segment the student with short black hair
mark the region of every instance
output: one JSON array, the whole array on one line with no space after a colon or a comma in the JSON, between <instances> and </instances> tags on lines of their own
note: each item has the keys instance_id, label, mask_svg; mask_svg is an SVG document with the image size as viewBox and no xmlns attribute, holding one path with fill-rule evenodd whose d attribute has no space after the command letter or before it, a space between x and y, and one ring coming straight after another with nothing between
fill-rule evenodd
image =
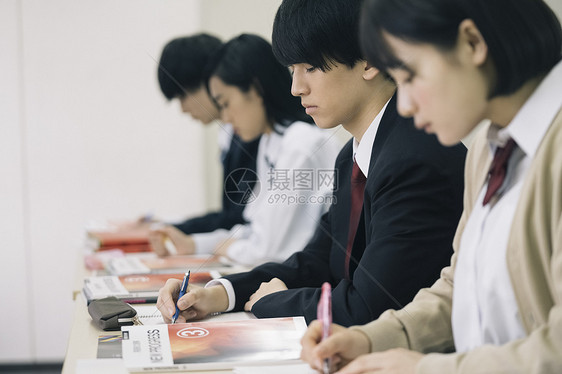
<instances>
[{"instance_id":1,"label":"student with short black hair","mask_svg":"<svg viewBox=\"0 0 562 374\"><path fill-rule=\"evenodd\" d=\"M244 141L248 142L260 137L257 158L257 174L247 176L246 180L258 180L256 191L249 190L244 182L240 183L240 194L248 199L244 212L247 223L235 226L231 229L188 235L179 234L166 228L155 231L171 238L179 254L221 254L240 264L252 267L269 261L281 262L305 245L313 234L316 223L329 205L326 198L331 193L331 184L320 183L319 172L329 178L334 172L330 169L341 147L340 142L314 126L298 100L290 94L291 79L288 69L276 60L270 43L257 35L243 34L230 40L215 53L208 63L208 91L220 110L222 121L232 124L235 133Z\"/></svg>"},{"instance_id":2,"label":"student with short black hair","mask_svg":"<svg viewBox=\"0 0 562 374\"><path fill-rule=\"evenodd\" d=\"M347 143L336 160L337 180L333 193L333 204L318 224L314 236L305 247L280 264L270 263L257 267L249 272L226 276L203 289L193 287L178 303L182 319L197 318L213 312L250 310L259 318L302 315L309 322L316 318L317 306L323 281L332 284L333 320L341 324L348 325L370 321L387 308L406 304L419 289L433 283L452 254L451 242L462 207L463 168L465 149L462 145L447 148L440 145L435 138L417 131L411 121L400 118L396 112L395 85L365 61L359 47L357 34L361 1L324 0L320 1L284 0L276 14L273 32L273 45L276 56L293 73L292 94L298 97L319 128L334 128L340 124L355 137ZM178 282L170 281L160 292L158 304L165 318L171 318L179 287Z\"/></svg>"},{"instance_id":3,"label":"student with short black hair","mask_svg":"<svg viewBox=\"0 0 562 374\"><path fill-rule=\"evenodd\" d=\"M399 310L390 310L369 324L346 329L334 326L334 335L321 344L321 327L314 323L303 338L303 358L319 369L325 357L336 356L341 365L353 360L338 373L562 373L562 96L562 27L552 11L542 0L431 0L368 0L364 12L361 36L368 59L377 67L387 71L398 84L399 113L414 119L418 127L436 134L442 144L456 144L486 118L491 121L475 137L468 154L465 175L464 209L454 242L455 251L449 267L443 269L440 279L430 288L421 290L410 304Z\"/></svg>"},{"instance_id":4,"label":"student with short black hair","mask_svg":"<svg viewBox=\"0 0 562 374\"><path fill-rule=\"evenodd\" d=\"M206 125L218 119L219 115L218 109L210 97L205 86L207 65L211 57L223 44L217 37L204 33L176 38L168 42L163 49L158 66L158 81L162 92L168 100L179 100L183 112ZM235 225L245 222L243 215L244 206L235 195L228 195L223 188L222 199L222 210L195 217L169 227L174 232L182 232L188 234L209 232L218 229L229 229ZM221 124L218 137L224 181L223 185L227 183L227 179L236 169L247 169L255 172L256 168L255 162L259 140L245 142L232 132L231 124ZM153 247L158 253L163 254L167 252L160 237L153 234L151 242ZM253 183L249 182L252 188Z\"/></svg>"},{"instance_id":5,"label":"student with short black hair","mask_svg":"<svg viewBox=\"0 0 562 374\"><path fill-rule=\"evenodd\" d=\"M161 91L168 100L187 98L187 94L193 94L205 88L207 78L206 73L207 66L210 59L223 44L221 40L214 36L206 33L201 33L173 39L166 44L163 49L159 60L157 76ZM205 118L199 118L196 114L193 118L198 119L204 123L208 123L219 117L217 107L210 101L206 107L198 108L208 112L209 116Z\"/></svg>"}]
</instances>

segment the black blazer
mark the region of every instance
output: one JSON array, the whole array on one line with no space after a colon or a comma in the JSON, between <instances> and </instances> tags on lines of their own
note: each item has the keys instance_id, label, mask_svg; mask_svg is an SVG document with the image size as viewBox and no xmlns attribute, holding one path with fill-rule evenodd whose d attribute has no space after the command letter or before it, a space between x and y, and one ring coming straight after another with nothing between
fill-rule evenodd
<instances>
[{"instance_id":1,"label":"black blazer","mask_svg":"<svg viewBox=\"0 0 562 374\"><path fill-rule=\"evenodd\" d=\"M463 170L466 148L461 145L449 148L441 146L435 138L415 129L412 120L401 118L396 111L396 96L389 103L381 121L374 143L365 190L363 212L353 247L350 265L350 280L345 279L344 270L350 206L350 181L352 165L352 141L345 145L335 162L339 182L334 191L335 202L323 217L308 245L281 264L269 263L262 265L249 272L227 276L234 288L236 296L235 310L241 310L251 294L264 282L276 277L284 281L289 290L267 295L254 304L252 311L259 318L304 315L308 323L316 318L317 306L323 282L330 282L333 288L332 295L333 322L346 326L366 323L375 319L388 308L399 309L410 301L419 289L430 286L439 276L440 270L449 264L452 253L452 240L462 210Z\"/></svg>"},{"instance_id":2,"label":"black blazer","mask_svg":"<svg viewBox=\"0 0 562 374\"><path fill-rule=\"evenodd\" d=\"M211 232L217 229L229 229L238 224L246 223L243 217L243 212L245 205L241 200L245 195L234 192L237 188L233 183L233 179L227 179L232 172L238 169L248 169L257 174L256 171L256 161L260 137L249 142L243 142L237 135L233 134L229 148L222 157L223 173L223 183L222 210L217 212L212 212L199 217L192 218L175 225L178 229L187 234ZM253 188L255 180L251 178L247 178L243 186ZM243 176L243 173L234 173L233 176Z\"/></svg>"}]
</instances>

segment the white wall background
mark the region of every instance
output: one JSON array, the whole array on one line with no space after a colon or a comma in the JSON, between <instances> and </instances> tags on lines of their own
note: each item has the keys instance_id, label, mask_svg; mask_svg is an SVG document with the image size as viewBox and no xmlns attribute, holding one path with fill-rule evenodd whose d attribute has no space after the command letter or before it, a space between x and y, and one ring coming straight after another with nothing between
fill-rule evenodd
<instances>
[{"instance_id":1,"label":"white wall background","mask_svg":"<svg viewBox=\"0 0 562 374\"><path fill-rule=\"evenodd\" d=\"M204 30L203 21L214 14L220 4L221 16L238 14L226 28L233 34L248 31L268 35L273 15L256 14L266 3L273 13L280 1L267 0L220 2L197 0L172 1L130 0L0 0L0 174L0 241L3 245L0 265L0 362L63 361L72 315L72 292L75 287L75 269L81 261L84 224L90 220L127 219L151 211L161 216L178 218L203 212L212 204L218 205L220 187L210 191L205 184L217 185L220 168L217 162L216 129L204 129L200 124L181 114L177 102L168 103L159 92L156 76L157 60L164 44L172 38ZM255 27L248 27L256 15L262 21ZM217 29L217 36L230 36Z\"/></svg>"},{"instance_id":2,"label":"white wall background","mask_svg":"<svg viewBox=\"0 0 562 374\"><path fill-rule=\"evenodd\" d=\"M218 205L220 168L216 161L216 127L205 128L180 113L177 103L167 103L159 91L156 78L156 63L163 45L172 38L205 30L226 39L242 32L254 32L270 39L272 21L280 0L0 0L0 244L0 362L61 361L64 356L72 315L72 292L75 287L75 269L80 262L84 223L92 219L129 218L150 211L165 217L179 217L196 214ZM561 15L562 0L546 0Z\"/></svg>"}]
</instances>

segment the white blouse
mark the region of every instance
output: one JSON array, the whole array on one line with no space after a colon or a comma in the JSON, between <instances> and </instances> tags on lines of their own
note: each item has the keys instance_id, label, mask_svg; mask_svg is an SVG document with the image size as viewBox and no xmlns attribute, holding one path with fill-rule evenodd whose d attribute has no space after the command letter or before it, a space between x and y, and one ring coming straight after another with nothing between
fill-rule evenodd
<instances>
[{"instance_id":1,"label":"white blouse","mask_svg":"<svg viewBox=\"0 0 562 374\"><path fill-rule=\"evenodd\" d=\"M255 199L248 204L244 211L244 218L250 223L243 225L236 225L230 230L219 229L212 232L193 235L197 253L213 253L222 241L231 238L238 239L227 249L227 254L233 261L246 266L255 266L268 261L282 262L296 251L302 250L313 234L322 214L326 212L331 202L334 179L334 163L342 144L340 140L329 132L319 129L315 126L301 122L296 122L287 128L276 126L277 131L262 135L257 154L257 173L258 181L253 190Z\"/></svg>"}]
</instances>

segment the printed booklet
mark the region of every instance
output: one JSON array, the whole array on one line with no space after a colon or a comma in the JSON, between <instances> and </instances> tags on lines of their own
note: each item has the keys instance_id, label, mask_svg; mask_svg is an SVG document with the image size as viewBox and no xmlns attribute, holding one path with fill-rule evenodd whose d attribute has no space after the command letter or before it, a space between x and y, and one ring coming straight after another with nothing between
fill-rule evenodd
<instances>
[{"instance_id":1,"label":"printed booklet","mask_svg":"<svg viewBox=\"0 0 562 374\"><path fill-rule=\"evenodd\" d=\"M122 276L107 276L89 277L85 278L84 283L83 292L86 298L88 304L92 301L110 296L114 296L128 303L156 303L159 289L163 287L168 279L173 278L183 280L185 273L176 273L174 274L146 274ZM190 284L196 284L202 286L213 279L220 277L218 272L213 271L211 272L192 272L190 278Z\"/></svg>"},{"instance_id":2,"label":"printed booklet","mask_svg":"<svg viewBox=\"0 0 562 374\"><path fill-rule=\"evenodd\" d=\"M275 364L294 364L299 359L301 350L300 341L307 327L303 316L282 318L257 319L234 321L213 321L163 325L122 326L123 339L122 344L123 359L128 370L132 372L186 370L214 370L231 369L236 366Z\"/></svg>"},{"instance_id":3,"label":"printed booklet","mask_svg":"<svg viewBox=\"0 0 562 374\"><path fill-rule=\"evenodd\" d=\"M155 273L174 273L183 271L185 269L198 269L196 270L209 269L228 268L230 265L223 263L220 256L202 255L175 255L163 257L159 257L155 254L149 254L143 256L135 255L128 255L121 257L117 257L109 260L106 267L109 272L114 275L144 274Z\"/></svg>"},{"instance_id":4,"label":"printed booklet","mask_svg":"<svg viewBox=\"0 0 562 374\"><path fill-rule=\"evenodd\" d=\"M87 230L87 242L88 246L100 251L118 248L127 253L134 252L149 252L152 250L149 242L149 231L148 227L128 228L122 228L110 226L105 230Z\"/></svg>"}]
</instances>

